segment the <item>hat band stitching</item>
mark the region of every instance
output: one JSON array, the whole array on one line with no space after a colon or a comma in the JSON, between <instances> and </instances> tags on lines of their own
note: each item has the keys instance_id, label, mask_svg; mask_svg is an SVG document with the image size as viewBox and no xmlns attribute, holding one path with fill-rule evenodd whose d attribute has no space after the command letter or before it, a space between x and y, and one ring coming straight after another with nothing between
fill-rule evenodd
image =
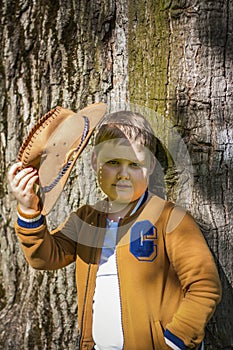
<instances>
[{"instance_id":1,"label":"hat band stitching","mask_svg":"<svg viewBox=\"0 0 233 350\"><path fill-rule=\"evenodd\" d=\"M50 185L42 187L41 186L41 190L45 193L50 192L57 184L60 180L66 173L70 167L73 161L74 160L69 160L66 165L62 168L58 175L53 181ZM86 116L82 116L84 120L85 124L84 123L84 128L79 145L78 146L73 152L72 156L74 156L76 152L78 152L86 138L89 131L89 120Z\"/></svg>"},{"instance_id":2,"label":"hat band stitching","mask_svg":"<svg viewBox=\"0 0 233 350\"><path fill-rule=\"evenodd\" d=\"M30 155L30 151L33 145L33 142L35 142L31 139L36 139L36 135L37 136L40 134L41 130L41 125L42 127L45 122L47 122L49 123L45 125L49 125L50 122L57 117L61 110L61 107L59 106L56 107L44 115L38 122L31 130L26 139L23 143L19 151L18 158L19 162L21 160L23 153L28 146L28 152L25 153L29 155ZM22 165L26 166L28 159L28 158L26 155L23 163L25 163Z\"/></svg>"}]
</instances>

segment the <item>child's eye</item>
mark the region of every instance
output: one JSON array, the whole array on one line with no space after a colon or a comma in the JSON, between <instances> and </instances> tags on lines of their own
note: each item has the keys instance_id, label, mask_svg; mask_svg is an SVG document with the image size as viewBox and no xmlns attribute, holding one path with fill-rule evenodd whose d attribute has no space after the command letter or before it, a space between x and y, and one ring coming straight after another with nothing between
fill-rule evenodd
<instances>
[{"instance_id":1,"label":"child's eye","mask_svg":"<svg viewBox=\"0 0 233 350\"><path fill-rule=\"evenodd\" d=\"M139 168L142 166L138 163L134 162L130 164L131 167L135 168Z\"/></svg>"},{"instance_id":2,"label":"child's eye","mask_svg":"<svg viewBox=\"0 0 233 350\"><path fill-rule=\"evenodd\" d=\"M119 161L115 160L110 160L106 162L107 164L112 165L118 165L119 163Z\"/></svg>"}]
</instances>

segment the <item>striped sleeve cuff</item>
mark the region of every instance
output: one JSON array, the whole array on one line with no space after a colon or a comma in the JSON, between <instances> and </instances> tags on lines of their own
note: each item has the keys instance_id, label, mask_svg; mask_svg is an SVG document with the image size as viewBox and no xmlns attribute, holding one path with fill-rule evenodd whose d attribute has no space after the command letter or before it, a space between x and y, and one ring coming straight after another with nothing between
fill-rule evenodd
<instances>
[{"instance_id":1,"label":"striped sleeve cuff","mask_svg":"<svg viewBox=\"0 0 233 350\"><path fill-rule=\"evenodd\" d=\"M164 336L166 344L172 349L175 350L185 350L189 349L184 343L181 339L176 336L167 329L166 329L164 333ZM203 341L198 349L199 350L204 350L204 344Z\"/></svg>"},{"instance_id":2,"label":"striped sleeve cuff","mask_svg":"<svg viewBox=\"0 0 233 350\"><path fill-rule=\"evenodd\" d=\"M27 228L37 228L41 226L44 222L44 217L40 212L40 211L35 212L35 214L28 214L22 213L18 205L17 211L18 219L17 218L17 223L20 227Z\"/></svg>"}]
</instances>

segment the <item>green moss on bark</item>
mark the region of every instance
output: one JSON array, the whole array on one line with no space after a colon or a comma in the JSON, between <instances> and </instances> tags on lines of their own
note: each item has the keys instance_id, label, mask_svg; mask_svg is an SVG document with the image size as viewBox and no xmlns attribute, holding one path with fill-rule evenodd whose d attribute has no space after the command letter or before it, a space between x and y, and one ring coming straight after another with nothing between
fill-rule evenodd
<instances>
[{"instance_id":1,"label":"green moss on bark","mask_svg":"<svg viewBox=\"0 0 233 350\"><path fill-rule=\"evenodd\" d=\"M167 8L167 1L159 0L149 0L136 2L129 0L129 39L128 43L129 61L129 84L130 98L131 102L148 106L163 114L164 112L167 96L169 56L169 38L170 34L169 23L169 14Z\"/></svg>"}]
</instances>

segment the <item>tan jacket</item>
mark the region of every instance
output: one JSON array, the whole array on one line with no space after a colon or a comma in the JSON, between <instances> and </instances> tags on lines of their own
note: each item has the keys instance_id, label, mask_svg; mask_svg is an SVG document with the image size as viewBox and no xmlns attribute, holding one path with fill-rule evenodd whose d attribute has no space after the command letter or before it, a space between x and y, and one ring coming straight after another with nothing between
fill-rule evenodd
<instances>
[{"instance_id":1,"label":"tan jacket","mask_svg":"<svg viewBox=\"0 0 233 350\"><path fill-rule=\"evenodd\" d=\"M206 324L213 314L221 295L221 286L213 258L199 229L190 215L173 209L174 205L154 196L149 212L142 207L132 216L126 216L120 223L116 252L121 301L121 308L124 339L124 350L167 350L171 348L166 345L164 338L164 330L168 330L184 342L188 349L197 349L203 338ZM83 206L76 213L72 213L63 225L53 232L49 233L45 224L35 229L26 229L16 224L16 231L19 237L23 250L28 261L34 269L59 269L76 260L78 299L78 316L81 338L80 349L91 350L94 344L92 337L92 307L96 276L105 229L106 217L104 213L89 206ZM140 229L153 220L153 228L147 233ZM139 220L135 221L140 214Z\"/></svg>"}]
</instances>

